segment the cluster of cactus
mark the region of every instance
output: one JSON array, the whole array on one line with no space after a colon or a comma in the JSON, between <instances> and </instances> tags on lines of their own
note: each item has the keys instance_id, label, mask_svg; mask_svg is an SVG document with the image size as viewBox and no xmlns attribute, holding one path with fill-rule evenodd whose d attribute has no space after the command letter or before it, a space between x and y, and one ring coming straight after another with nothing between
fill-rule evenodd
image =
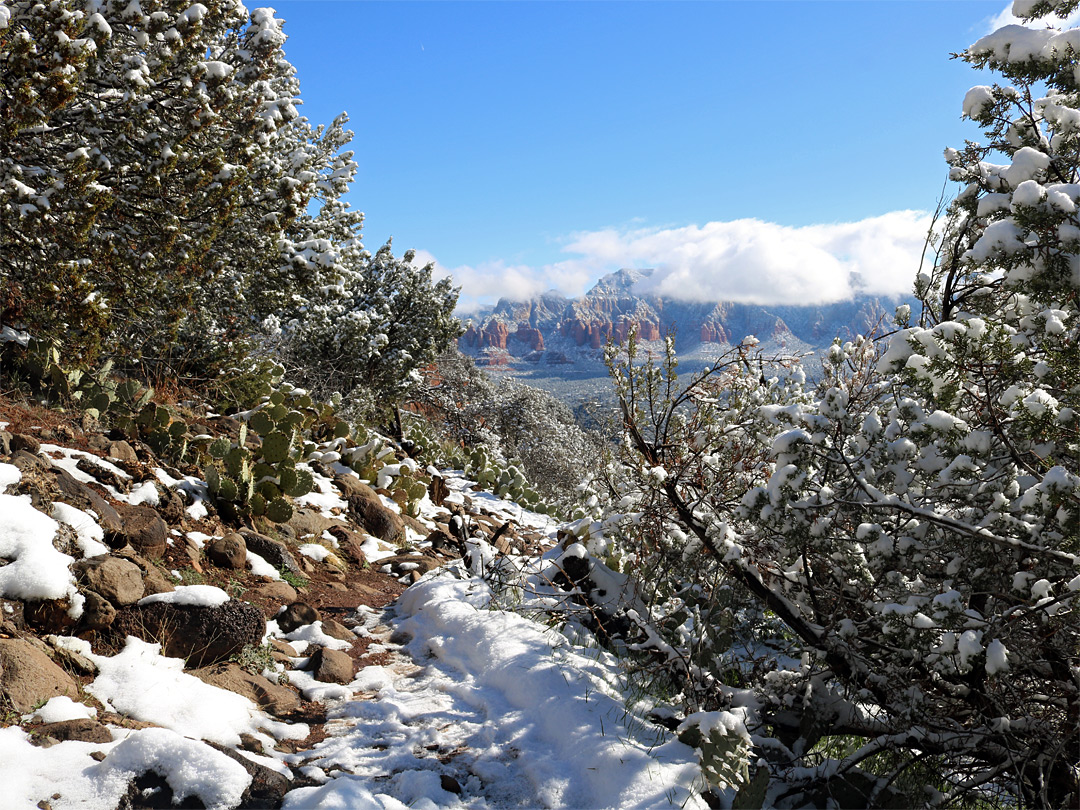
<instances>
[{"instance_id":1,"label":"cluster of cactus","mask_svg":"<svg viewBox=\"0 0 1080 810\"><path fill-rule=\"evenodd\" d=\"M529 484L524 474L517 466L511 465L503 469L485 446L477 445L468 451L463 460L462 469L475 480L480 488L492 492L501 498L511 500L532 511L540 513L549 513L549 507L541 501L540 496Z\"/></svg>"},{"instance_id":2,"label":"cluster of cactus","mask_svg":"<svg viewBox=\"0 0 1080 810\"><path fill-rule=\"evenodd\" d=\"M364 445L351 447L343 452L343 459L359 477L372 485L377 485L379 473L386 464L386 458L393 458L393 449L380 437L376 436L367 441Z\"/></svg>"},{"instance_id":3,"label":"cluster of cactus","mask_svg":"<svg viewBox=\"0 0 1080 810\"><path fill-rule=\"evenodd\" d=\"M208 489L219 505L227 504L242 514L265 517L273 522L284 523L292 517L293 507L286 497L298 497L313 491L313 479L309 470L296 466L314 447L313 443L303 441L302 436L312 425L319 414L307 394L290 396L294 389L274 390L259 407L250 412L246 422L241 424L236 444L227 438L216 439L207 446L207 453L212 461L204 469ZM261 442L254 449L247 447L249 432L259 436ZM341 422L347 435L348 426Z\"/></svg>"},{"instance_id":4,"label":"cluster of cactus","mask_svg":"<svg viewBox=\"0 0 1080 810\"><path fill-rule=\"evenodd\" d=\"M129 438L144 441L160 456L182 461L187 451L189 435L187 423L173 417L168 409L151 401L155 393L153 387L145 386L132 378L118 381L110 377L113 366L111 359L94 371L76 368L68 369L62 365L58 345L35 340L30 344L24 365L37 387L51 400L73 404L86 414L96 419L110 418L114 426Z\"/></svg>"},{"instance_id":5,"label":"cluster of cactus","mask_svg":"<svg viewBox=\"0 0 1080 810\"><path fill-rule=\"evenodd\" d=\"M190 436L187 423L174 417L166 407L152 403L146 403L134 418L129 414L122 414L117 419L117 427L129 436L140 438L153 449L156 454L179 460L186 456Z\"/></svg>"},{"instance_id":6,"label":"cluster of cactus","mask_svg":"<svg viewBox=\"0 0 1080 810\"><path fill-rule=\"evenodd\" d=\"M401 474L394 478L390 488L391 497L401 509L402 513L412 517L419 517L420 505L428 490L428 484L420 472L412 473L403 469Z\"/></svg>"},{"instance_id":7,"label":"cluster of cactus","mask_svg":"<svg viewBox=\"0 0 1080 810\"><path fill-rule=\"evenodd\" d=\"M96 370L90 371L79 368L65 368L62 363L57 343L34 340L29 344L23 364L37 388L50 399L73 404L94 418L98 418L110 411L121 416L134 417L150 402L154 392L152 388L144 387L134 380L116 381L109 378L114 364L109 359Z\"/></svg>"}]
</instances>

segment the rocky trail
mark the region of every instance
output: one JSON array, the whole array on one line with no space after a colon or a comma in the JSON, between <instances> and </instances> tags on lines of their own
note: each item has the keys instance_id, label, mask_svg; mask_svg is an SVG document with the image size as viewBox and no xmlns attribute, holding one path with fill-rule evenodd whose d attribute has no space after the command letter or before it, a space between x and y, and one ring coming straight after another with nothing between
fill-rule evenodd
<instances>
[{"instance_id":1,"label":"rocky trail","mask_svg":"<svg viewBox=\"0 0 1080 810\"><path fill-rule=\"evenodd\" d=\"M693 753L627 715L615 662L516 612L496 607L491 571L508 571L541 586L530 596L553 602L551 559L559 554L552 520L480 491L452 471L433 475L418 518L404 516L395 501L337 465L310 463L315 486L285 523L224 521L214 508L198 469L170 467L145 445L102 432L92 421L0 399L0 773L19 807L66 808L216 807L420 807L645 806L692 798ZM193 428L235 435L235 420L214 416Z\"/></svg>"}]
</instances>

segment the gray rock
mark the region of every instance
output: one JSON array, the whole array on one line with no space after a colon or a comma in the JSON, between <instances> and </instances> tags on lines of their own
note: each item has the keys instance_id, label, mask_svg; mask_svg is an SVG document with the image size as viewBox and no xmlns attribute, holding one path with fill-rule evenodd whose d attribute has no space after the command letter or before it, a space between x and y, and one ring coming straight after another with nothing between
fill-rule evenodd
<instances>
[{"instance_id":1,"label":"gray rock","mask_svg":"<svg viewBox=\"0 0 1080 810\"><path fill-rule=\"evenodd\" d=\"M295 559L284 544L260 533L245 529L239 532L244 539L248 550L258 555L279 570L284 569L299 576L303 573Z\"/></svg>"},{"instance_id":2,"label":"gray rock","mask_svg":"<svg viewBox=\"0 0 1080 810\"><path fill-rule=\"evenodd\" d=\"M26 713L42 703L58 695L65 695L76 700L79 696L77 683L43 652L23 639L0 639L0 694L7 699L17 712Z\"/></svg>"},{"instance_id":3,"label":"gray rock","mask_svg":"<svg viewBox=\"0 0 1080 810\"><path fill-rule=\"evenodd\" d=\"M71 566L79 582L119 607L133 604L143 597L145 593L142 570L134 562L110 555L102 555L78 561Z\"/></svg>"}]
</instances>

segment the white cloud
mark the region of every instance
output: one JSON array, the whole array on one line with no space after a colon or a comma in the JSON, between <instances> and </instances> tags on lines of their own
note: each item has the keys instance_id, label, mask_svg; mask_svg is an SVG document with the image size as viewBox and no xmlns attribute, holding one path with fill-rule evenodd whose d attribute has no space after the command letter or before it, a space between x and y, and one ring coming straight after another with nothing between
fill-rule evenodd
<instances>
[{"instance_id":1,"label":"white cloud","mask_svg":"<svg viewBox=\"0 0 1080 810\"><path fill-rule=\"evenodd\" d=\"M1028 22L1025 22L1013 14L1014 7L1013 3L1008 3L1001 12L988 20L986 33L991 33L1006 25L1016 24L1031 28L1044 28L1048 27L1063 28L1071 27L1080 23L1080 8L1064 18L1052 15Z\"/></svg>"},{"instance_id":2,"label":"white cloud","mask_svg":"<svg viewBox=\"0 0 1080 810\"><path fill-rule=\"evenodd\" d=\"M910 294L931 219L926 212L899 211L855 222L794 227L749 219L672 228L609 229L571 234L562 250L570 259L538 268L497 262L452 268L436 267L440 275L450 274L462 288L460 310L467 313L503 297L521 301L553 288L569 296L581 295L599 276L621 268L655 268L646 289L672 298L706 301L726 300L760 304L814 304L844 300L860 293L894 298ZM417 256L424 261L434 260L429 254Z\"/></svg>"}]
</instances>

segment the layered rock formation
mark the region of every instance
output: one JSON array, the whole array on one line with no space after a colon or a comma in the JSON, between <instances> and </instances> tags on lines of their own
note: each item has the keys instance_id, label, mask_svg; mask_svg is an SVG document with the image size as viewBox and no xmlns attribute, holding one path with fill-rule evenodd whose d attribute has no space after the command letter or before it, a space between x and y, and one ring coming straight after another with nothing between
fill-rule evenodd
<instances>
[{"instance_id":1,"label":"layered rock formation","mask_svg":"<svg viewBox=\"0 0 1080 810\"><path fill-rule=\"evenodd\" d=\"M554 291L526 302L501 300L487 316L467 326L458 346L486 366L511 366L519 360L532 364L566 364L575 362L576 350L592 351L601 349L610 338L620 343L635 328L640 340L655 341L673 332L679 353L690 352L705 344L732 344L751 334L782 347L790 344L814 347L827 346L834 337L848 338L871 330L891 313L893 304L869 298L827 305L770 307L719 300L712 302L686 302L639 291L653 271L624 269L603 277L580 299L567 299Z\"/></svg>"}]
</instances>

